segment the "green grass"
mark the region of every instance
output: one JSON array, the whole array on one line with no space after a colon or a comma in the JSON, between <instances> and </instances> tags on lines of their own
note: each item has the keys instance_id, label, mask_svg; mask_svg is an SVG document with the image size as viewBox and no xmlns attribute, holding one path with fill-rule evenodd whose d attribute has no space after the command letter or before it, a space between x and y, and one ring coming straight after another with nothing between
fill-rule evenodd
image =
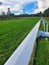
<instances>
[{"instance_id":1,"label":"green grass","mask_svg":"<svg viewBox=\"0 0 49 65\"><path fill-rule=\"evenodd\" d=\"M36 65L49 65L49 39L46 41L46 39L45 38L40 39L40 41L38 46L38 50L37 50L37 57L36 57L37 59L36 59ZM49 26L49 19L48 18L45 18L47 21ZM41 28L41 30L44 30ZM41 27L42 27L42 26Z\"/></svg>"},{"instance_id":2,"label":"green grass","mask_svg":"<svg viewBox=\"0 0 49 65\"><path fill-rule=\"evenodd\" d=\"M22 19L10 20L0 20L0 65L3 65L14 51L19 45L26 36L32 29L39 19L40 18L20 18Z\"/></svg>"},{"instance_id":3,"label":"green grass","mask_svg":"<svg viewBox=\"0 0 49 65\"><path fill-rule=\"evenodd\" d=\"M41 39L41 40L39 44L37 54L36 65L49 65L49 41L46 41L46 39Z\"/></svg>"}]
</instances>

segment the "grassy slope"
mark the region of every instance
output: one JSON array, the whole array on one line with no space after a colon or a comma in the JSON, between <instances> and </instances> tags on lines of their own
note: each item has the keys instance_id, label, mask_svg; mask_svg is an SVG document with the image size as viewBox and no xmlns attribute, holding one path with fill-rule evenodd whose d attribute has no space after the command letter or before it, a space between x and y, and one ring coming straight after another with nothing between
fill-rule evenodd
<instances>
[{"instance_id":1,"label":"grassy slope","mask_svg":"<svg viewBox=\"0 0 49 65\"><path fill-rule=\"evenodd\" d=\"M46 42L46 39L41 39L38 46L37 56L36 65L49 65L49 38ZM48 26L49 24L49 19L47 18L46 19L48 22Z\"/></svg>"},{"instance_id":2,"label":"grassy slope","mask_svg":"<svg viewBox=\"0 0 49 65\"><path fill-rule=\"evenodd\" d=\"M30 32L33 27L37 22L39 19L40 18L23 18L25 19L13 20L0 20L0 65L3 65L5 62L13 52L19 45L27 34Z\"/></svg>"}]
</instances>

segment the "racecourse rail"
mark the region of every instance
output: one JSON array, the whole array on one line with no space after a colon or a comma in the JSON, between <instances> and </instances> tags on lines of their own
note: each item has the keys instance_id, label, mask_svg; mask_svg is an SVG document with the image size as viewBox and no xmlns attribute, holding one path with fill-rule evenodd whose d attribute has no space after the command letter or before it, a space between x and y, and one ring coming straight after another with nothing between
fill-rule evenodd
<instances>
[{"instance_id":1,"label":"racecourse rail","mask_svg":"<svg viewBox=\"0 0 49 65\"><path fill-rule=\"evenodd\" d=\"M32 30L26 37L19 46L14 52L11 56L6 62L4 65L28 65L31 57L31 55L33 51L34 46L37 36L39 29L41 21L41 19L40 19L37 24L36 24Z\"/></svg>"}]
</instances>

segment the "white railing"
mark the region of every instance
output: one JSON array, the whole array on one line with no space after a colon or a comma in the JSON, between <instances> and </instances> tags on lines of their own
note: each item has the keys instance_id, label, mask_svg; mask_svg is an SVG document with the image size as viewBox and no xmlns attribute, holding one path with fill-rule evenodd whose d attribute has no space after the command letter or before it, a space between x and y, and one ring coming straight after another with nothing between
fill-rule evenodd
<instances>
[{"instance_id":1,"label":"white railing","mask_svg":"<svg viewBox=\"0 0 49 65\"><path fill-rule=\"evenodd\" d=\"M44 27L44 31L47 32L48 32L48 22L44 19L41 17L41 21L43 22ZM47 38L46 39L47 41Z\"/></svg>"},{"instance_id":2,"label":"white railing","mask_svg":"<svg viewBox=\"0 0 49 65\"><path fill-rule=\"evenodd\" d=\"M32 30L23 41L15 51L7 61L4 65L28 65L29 62L31 57L32 51L33 53L34 44L36 40L39 28L41 20L35 25L35 26Z\"/></svg>"},{"instance_id":3,"label":"white railing","mask_svg":"<svg viewBox=\"0 0 49 65\"><path fill-rule=\"evenodd\" d=\"M44 19L41 17L41 21L43 22L44 27L44 31L47 32L48 32L48 22Z\"/></svg>"}]
</instances>

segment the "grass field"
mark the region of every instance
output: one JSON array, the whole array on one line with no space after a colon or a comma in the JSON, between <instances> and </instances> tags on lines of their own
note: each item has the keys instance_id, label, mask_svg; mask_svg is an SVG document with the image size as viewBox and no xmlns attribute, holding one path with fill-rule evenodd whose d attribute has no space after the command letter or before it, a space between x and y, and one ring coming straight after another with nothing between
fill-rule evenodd
<instances>
[{"instance_id":1,"label":"grass field","mask_svg":"<svg viewBox=\"0 0 49 65\"><path fill-rule=\"evenodd\" d=\"M22 19L10 20L0 20L0 65L3 65L10 56L19 45L26 36L32 29L37 22L40 18L20 18ZM49 65L49 39L46 41L45 37L44 39L42 38L39 43L37 53L36 61L36 65ZM45 18L47 21L49 26L49 18ZM43 31L43 28L41 25L42 28L41 28ZM31 64L30 63L30 65L31 65Z\"/></svg>"},{"instance_id":2,"label":"grass field","mask_svg":"<svg viewBox=\"0 0 49 65\"><path fill-rule=\"evenodd\" d=\"M20 18L22 19L10 20L0 20L0 65L3 65L13 52L19 45L26 36L32 29L39 19L40 18Z\"/></svg>"},{"instance_id":3,"label":"grass field","mask_svg":"<svg viewBox=\"0 0 49 65\"><path fill-rule=\"evenodd\" d=\"M40 39L40 41L38 47L36 60L36 65L49 65L49 40L48 38L47 42L45 38L44 38ZM48 18L44 18L47 20L49 26L49 19ZM43 30L42 27L41 29Z\"/></svg>"}]
</instances>

